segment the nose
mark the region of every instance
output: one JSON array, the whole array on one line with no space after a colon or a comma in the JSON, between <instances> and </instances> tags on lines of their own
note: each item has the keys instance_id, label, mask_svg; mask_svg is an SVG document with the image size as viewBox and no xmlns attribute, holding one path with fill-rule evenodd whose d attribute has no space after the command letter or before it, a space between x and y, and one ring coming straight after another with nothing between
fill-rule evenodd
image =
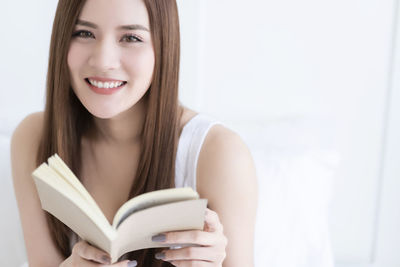
<instances>
[{"instance_id":1,"label":"nose","mask_svg":"<svg viewBox=\"0 0 400 267\"><path fill-rule=\"evenodd\" d=\"M111 40L104 39L97 42L89 59L88 64L92 67L100 72L119 68L120 64L120 52L116 44Z\"/></svg>"}]
</instances>

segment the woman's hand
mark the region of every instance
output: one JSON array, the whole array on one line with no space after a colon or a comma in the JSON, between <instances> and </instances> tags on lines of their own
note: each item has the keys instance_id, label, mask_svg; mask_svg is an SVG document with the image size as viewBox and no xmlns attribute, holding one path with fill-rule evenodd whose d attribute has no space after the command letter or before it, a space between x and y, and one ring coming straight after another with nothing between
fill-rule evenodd
<instances>
[{"instance_id":1,"label":"woman's hand","mask_svg":"<svg viewBox=\"0 0 400 267\"><path fill-rule=\"evenodd\" d=\"M79 241L73 247L71 255L66 260L61 263L60 267L72 267L76 266L83 267L85 266L90 267L110 266L119 267L133 267L137 265L136 261L123 261L110 265L111 259L107 253L97 248L90 245L84 241Z\"/></svg>"},{"instance_id":2,"label":"woman's hand","mask_svg":"<svg viewBox=\"0 0 400 267\"><path fill-rule=\"evenodd\" d=\"M220 267L226 256L227 239L223 233L223 227L219 220L218 214L215 212L207 208L205 218L205 223L203 231L199 230L168 232L153 237L153 241L173 244L183 244L187 243L201 245L199 246L193 246L176 249L168 249L156 254L155 257L169 262L177 267L194 266L202 266L207 267L216 266ZM165 241L161 241L165 238Z\"/></svg>"}]
</instances>

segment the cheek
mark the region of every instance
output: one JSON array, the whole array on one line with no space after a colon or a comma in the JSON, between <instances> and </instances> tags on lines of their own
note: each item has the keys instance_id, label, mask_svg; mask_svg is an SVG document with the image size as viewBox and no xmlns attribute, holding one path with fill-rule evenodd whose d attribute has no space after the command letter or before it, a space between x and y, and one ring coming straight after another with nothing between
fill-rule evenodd
<instances>
[{"instance_id":1,"label":"cheek","mask_svg":"<svg viewBox=\"0 0 400 267\"><path fill-rule=\"evenodd\" d=\"M85 56L86 54L85 50L80 47L77 44L71 43L68 53L67 59L67 63L72 76L76 77L78 73L77 72L81 67L85 61Z\"/></svg>"},{"instance_id":2,"label":"cheek","mask_svg":"<svg viewBox=\"0 0 400 267\"><path fill-rule=\"evenodd\" d=\"M126 68L130 72L130 76L134 76L136 78L141 77L146 81L151 79L153 72L155 61L153 49L147 48L145 49L139 49L134 51L130 51L129 54L125 58L128 60L125 60L124 64Z\"/></svg>"}]
</instances>

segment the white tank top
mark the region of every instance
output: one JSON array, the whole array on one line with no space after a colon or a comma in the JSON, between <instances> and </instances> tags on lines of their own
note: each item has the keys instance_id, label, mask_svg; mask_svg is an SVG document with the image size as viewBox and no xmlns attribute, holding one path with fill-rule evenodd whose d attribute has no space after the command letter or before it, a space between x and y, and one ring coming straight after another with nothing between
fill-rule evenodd
<instances>
[{"instance_id":1,"label":"white tank top","mask_svg":"<svg viewBox=\"0 0 400 267\"><path fill-rule=\"evenodd\" d=\"M175 166L175 187L191 187L196 191L196 174L198 157L203 143L208 132L213 125L221 123L203 114L196 114L183 128L179 140L177 151Z\"/></svg>"},{"instance_id":2,"label":"white tank top","mask_svg":"<svg viewBox=\"0 0 400 267\"><path fill-rule=\"evenodd\" d=\"M203 143L207 134L213 125L221 123L216 120L203 114L197 114L184 125L178 143L175 167L175 187L190 187L196 191L196 174L198 157ZM75 243L79 241L79 237L75 234L71 232L70 241L70 246L71 250Z\"/></svg>"}]
</instances>

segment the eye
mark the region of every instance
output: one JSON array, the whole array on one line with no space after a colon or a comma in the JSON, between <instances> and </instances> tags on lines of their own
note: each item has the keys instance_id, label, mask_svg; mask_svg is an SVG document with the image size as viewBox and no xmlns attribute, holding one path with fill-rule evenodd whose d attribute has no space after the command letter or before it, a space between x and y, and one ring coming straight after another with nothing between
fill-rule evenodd
<instances>
[{"instance_id":1,"label":"eye","mask_svg":"<svg viewBox=\"0 0 400 267\"><path fill-rule=\"evenodd\" d=\"M88 31L84 30L79 30L81 31L74 32L72 36L73 37L78 37L83 38L87 39L85 38L90 38L94 37L92 33Z\"/></svg>"},{"instance_id":2,"label":"eye","mask_svg":"<svg viewBox=\"0 0 400 267\"><path fill-rule=\"evenodd\" d=\"M134 35L126 35L122 37L122 40L126 40L129 43L142 42L142 40L138 37Z\"/></svg>"}]
</instances>

